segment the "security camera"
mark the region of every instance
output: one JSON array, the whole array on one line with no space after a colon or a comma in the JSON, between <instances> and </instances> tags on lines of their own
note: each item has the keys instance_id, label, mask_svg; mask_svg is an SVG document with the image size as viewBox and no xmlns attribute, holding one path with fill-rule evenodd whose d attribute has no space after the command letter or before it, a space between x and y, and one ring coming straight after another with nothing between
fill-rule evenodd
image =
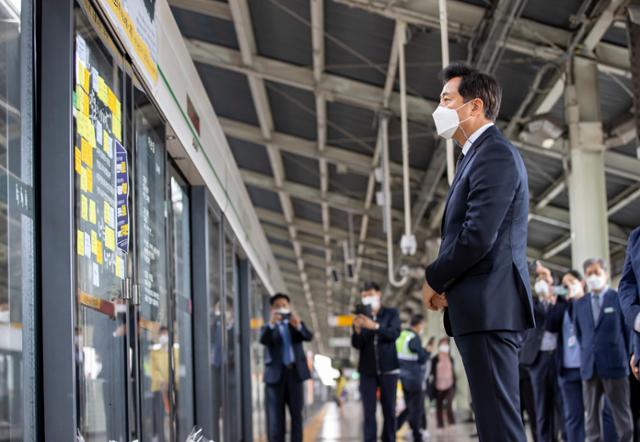
<instances>
[{"instance_id":1,"label":"security camera","mask_svg":"<svg viewBox=\"0 0 640 442\"><path fill-rule=\"evenodd\" d=\"M406 234L401 237L400 247L404 255L415 255L417 248L417 243L415 235L406 235Z\"/></svg>"}]
</instances>

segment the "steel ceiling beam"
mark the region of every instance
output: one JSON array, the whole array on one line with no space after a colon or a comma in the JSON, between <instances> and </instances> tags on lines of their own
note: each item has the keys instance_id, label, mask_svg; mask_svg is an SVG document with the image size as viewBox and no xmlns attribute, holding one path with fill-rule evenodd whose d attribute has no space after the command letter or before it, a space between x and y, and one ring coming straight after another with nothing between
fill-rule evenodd
<instances>
[{"instance_id":1,"label":"steel ceiling beam","mask_svg":"<svg viewBox=\"0 0 640 442\"><path fill-rule=\"evenodd\" d=\"M243 66L250 68L258 62L257 51L249 6L247 0L230 0L229 5L240 49L239 60ZM247 76L261 131L265 139L270 139L274 124L264 79L257 75L248 72ZM279 189L278 194L285 218L291 223L294 216L291 198L282 188L285 178L283 162L279 150L267 144L267 149L273 175L273 179ZM318 347L324 351L324 345L319 327L319 323L308 284L304 284L305 294L313 326L318 336ZM290 238L296 255L296 259L301 278L304 282L308 280L305 270L305 263L301 253L301 246L296 240L296 230L289 226Z\"/></svg>"}]
</instances>

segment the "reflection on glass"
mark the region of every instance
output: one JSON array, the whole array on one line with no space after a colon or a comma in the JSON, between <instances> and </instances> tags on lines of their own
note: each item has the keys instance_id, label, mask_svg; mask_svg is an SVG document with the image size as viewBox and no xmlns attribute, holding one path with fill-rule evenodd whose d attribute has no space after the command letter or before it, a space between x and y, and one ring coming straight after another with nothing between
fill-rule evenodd
<instances>
[{"instance_id":1,"label":"reflection on glass","mask_svg":"<svg viewBox=\"0 0 640 442\"><path fill-rule=\"evenodd\" d=\"M194 408L192 334L192 315L190 267L190 238L189 215L190 209L187 188L180 183L178 179L171 176L171 195L173 219L173 237L175 304L174 350L175 356L174 365L176 372L175 397L177 412L177 433L179 441L185 441L194 426Z\"/></svg>"},{"instance_id":2,"label":"reflection on glass","mask_svg":"<svg viewBox=\"0 0 640 442\"><path fill-rule=\"evenodd\" d=\"M0 107L0 441L35 441L35 386L32 381L35 373L34 364L34 262L33 187L32 114L33 62L31 50L32 43L32 1L10 0L0 0Z\"/></svg>"},{"instance_id":3,"label":"reflection on glass","mask_svg":"<svg viewBox=\"0 0 640 442\"><path fill-rule=\"evenodd\" d=\"M126 157L126 152L122 147L122 123L121 88L122 72L113 56L82 11L78 6L75 15L76 29L74 91L74 145L69 147L74 151L75 191L76 273L77 280L76 307L76 372L78 397L77 408L78 431L86 441L127 440L125 367L126 321L127 306L121 299L127 250L117 248L122 233L128 234L128 223L124 222L118 227L119 209L116 205L116 157L118 151ZM127 166L123 165L121 171L123 180L126 184Z\"/></svg>"},{"instance_id":4,"label":"reflection on glass","mask_svg":"<svg viewBox=\"0 0 640 442\"><path fill-rule=\"evenodd\" d=\"M266 290L256 272L252 271L250 298L250 329L251 337L250 356L251 376L253 436L255 440L262 440L266 439L266 418L263 380L264 364L264 347L259 343L260 328L268 321L267 314L267 307Z\"/></svg>"},{"instance_id":5,"label":"reflection on glass","mask_svg":"<svg viewBox=\"0 0 640 442\"><path fill-rule=\"evenodd\" d=\"M142 422L141 441L163 442L171 440L170 403L170 379L168 341L168 306L165 213L165 168L164 121L143 92L137 89L134 93L135 111L136 173L137 245L138 279L140 287L139 347L141 363L141 416Z\"/></svg>"},{"instance_id":6,"label":"reflection on glass","mask_svg":"<svg viewBox=\"0 0 640 442\"><path fill-rule=\"evenodd\" d=\"M213 441L225 441L222 437L223 401L223 360L224 356L223 349L223 325L221 299L221 284L220 271L221 267L220 256L220 224L215 214L209 212L208 221L208 268L209 304L211 308L210 314L211 338L211 361L213 390L212 394L213 410Z\"/></svg>"},{"instance_id":7,"label":"reflection on glass","mask_svg":"<svg viewBox=\"0 0 640 442\"><path fill-rule=\"evenodd\" d=\"M238 262L235 250L235 242L226 236L225 247L225 287L226 291L225 302L225 337L226 341L225 380L226 390L225 395L226 407L229 411L229 418L224 420L227 426L227 435L229 441L241 440L241 417L240 362L238 317L239 311L236 301L239 297L238 279L237 270Z\"/></svg>"}]
</instances>

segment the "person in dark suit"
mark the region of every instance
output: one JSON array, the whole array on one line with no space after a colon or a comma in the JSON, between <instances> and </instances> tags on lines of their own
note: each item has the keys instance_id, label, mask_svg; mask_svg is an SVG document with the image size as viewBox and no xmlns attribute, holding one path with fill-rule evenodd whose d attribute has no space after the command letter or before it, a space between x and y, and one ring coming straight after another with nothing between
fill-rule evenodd
<instances>
[{"instance_id":1,"label":"person in dark suit","mask_svg":"<svg viewBox=\"0 0 640 442\"><path fill-rule=\"evenodd\" d=\"M270 298L271 312L271 319L268 325L263 326L260 335L260 343L265 346L265 366L264 379L266 386L266 405L268 442L285 442L285 403L288 407L291 423L291 442L301 442L303 437L303 421L302 414L304 403L303 382L311 378L302 342L310 342L313 336L311 332L294 312L290 311L290 298L287 294L278 293Z\"/></svg>"},{"instance_id":2,"label":"person in dark suit","mask_svg":"<svg viewBox=\"0 0 640 442\"><path fill-rule=\"evenodd\" d=\"M522 330L535 327L527 261L527 231L529 196L527 172L521 155L493 123L498 116L501 99L501 89L494 77L461 64L452 64L443 70L443 87L439 106L433 115L437 131L441 136L454 139L462 149L455 176L447 197L442 223L442 241L438 258L427 267L423 295L425 305L432 310L445 309L444 321L447 333L454 337L468 377L480 441L526 441L520 412L518 358Z\"/></svg>"},{"instance_id":3,"label":"person in dark suit","mask_svg":"<svg viewBox=\"0 0 640 442\"><path fill-rule=\"evenodd\" d=\"M632 331L632 345L630 363L633 379L630 379L631 396L634 431L634 437L636 441L640 440L640 425L638 421L640 417L640 385L638 382L640 379L639 364L640 360L640 226L630 233L624 267L619 286L619 300L628 326Z\"/></svg>"},{"instance_id":4,"label":"person in dark suit","mask_svg":"<svg viewBox=\"0 0 640 442\"><path fill-rule=\"evenodd\" d=\"M563 400L563 407L566 435L565 442L583 442L585 438L585 426L583 397L580 370L581 359L580 348L576 336L573 318L573 306L576 301L584 296L584 288L580 271L572 270L562 276L562 287L565 293L557 297L557 303L546 319L548 330L558 334L558 348L556 354L556 364L558 368L558 378ZM602 411L602 418L604 442L617 442L618 440L610 407L604 397Z\"/></svg>"},{"instance_id":5,"label":"person in dark suit","mask_svg":"<svg viewBox=\"0 0 640 442\"><path fill-rule=\"evenodd\" d=\"M633 432L628 379L629 349L629 334L619 301L617 292L608 286L608 273L603 259L588 259L583 265L589 292L575 303L574 308L575 329L581 352L581 374L583 385L583 396L586 415L586 441L601 441L601 432L599 415L601 399L603 394L607 397L613 415L616 431L621 442L632 442Z\"/></svg>"},{"instance_id":6,"label":"person in dark suit","mask_svg":"<svg viewBox=\"0 0 640 442\"><path fill-rule=\"evenodd\" d=\"M401 331L401 325L397 309L381 306L381 292L377 283L367 282L361 292L362 303L370 308L371 315L358 314L353 321L352 346L359 351L358 371L360 375L360 393L363 406L364 421L363 430L365 442L375 442L377 438L376 409L377 404L376 393L380 388L380 399L384 420L382 442L394 442L396 433L396 394L399 371L399 364L395 342Z\"/></svg>"}]
</instances>

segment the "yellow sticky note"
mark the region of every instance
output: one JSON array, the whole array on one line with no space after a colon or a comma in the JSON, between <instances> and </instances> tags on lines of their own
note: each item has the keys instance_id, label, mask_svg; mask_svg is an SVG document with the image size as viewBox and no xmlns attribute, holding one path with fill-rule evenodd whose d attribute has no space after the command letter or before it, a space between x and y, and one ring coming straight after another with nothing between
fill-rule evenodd
<instances>
[{"instance_id":1,"label":"yellow sticky note","mask_svg":"<svg viewBox=\"0 0 640 442\"><path fill-rule=\"evenodd\" d=\"M121 134L121 120L114 117L112 117L112 132L115 138L120 142L122 141Z\"/></svg>"},{"instance_id":2,"label":"yellow sticky note","mask_svg":"<svg viewBox=\"0 0 640 442\"><path fill-rule=\"evenodd\" d=\"M125 205L121 205L120 208L119 212L120 216L126 216L127 214L127 206ZM122 231L121 232L122 234Z\"/></svg>"},{"instance_id":3,"label":"yellow sticky note","mask_svg":"<svg viewBox=\"0 0 640 442\"><path fill-rule=\"evenodd\" d=\"M76 239L77 243L77 254L80 256L84 256L84 249L85 251L84 241L85 235L84 237L84 232L78 229L77 231L77 235Z\"/></svg>"},{"instance_id":4,"label":"yellow sticky note","mask_svg":"<svg viewBox=\"0 0 640 442\"><path fill-rule=\"evenodd\" d=\"M89 193L93 193L93 181L92 170L87 168L85 168L86 176L86 186L87 190L85 190Z\"/></svg>"},{"instance_id":5,"label":"yellow sticky note","mask_svg":"<svg viewBox=\"0 0 640 442\"><path fill-rule=\"evenodd\" d=\"M90 82L90 71L84 66L82 66L82 70L81 68L83 78L82 85L85 91L89 92Z\"/></svg>"},{"instance_id":6,"label":"yellow sticky note","mask_svg":"<svg viewBox=\"0 0 640 442\"><path fill-rule=\"evenodd\" d=\"M114 251L115 249L115 233L113 229L105 225L104 234L105 247L110 250Z\"/></svg>"},{"instance_id":7,"label":"yellow sticky note","mask_svg":"<svg viewBox=\"0 0 640 442\"><path fill-rule=\"evenodd\" d=\"M87 192L88 192L87 175L87 170L88 169L83 166L81 166L80 179L80 187L82 191Z\"/></svg>"},{"instance_id":8,"label":"yellow sticky note","mask_svg":"<svg viewBox=\"0 0 640 442\"><path fill-rule=\"evenodd\" d=\"M102 241L98 240L97 242L96 249L96 262L101 265L103 264L103 250Z\"/></svg>"},{"instance_id":9,"label":"yellow sticky note","mask_svg":"<svg viewBox=\"0 0 640 442\"><path fill-rule=\"evenodd\" d=\"M92 230L91 233L91 250L92 254L96 255L97 253L97 243L98 241L97 234L96 232Z\"/></svg>"},{"instance_id":10,"label":"yellow sticky note","mask_svg":"<svg viewBox=\"0 0 640 442\"><path fill-rule=\"evenodd\" d=\"M106 83L103 78L99 75L98 82L98 97L105 105L108 104L108 87Z\"/></svg>"},{"instance_id":11,"label":"yellow sticky note","mask_svg":"<svg viewBox=\"0 0 640 442\"><path fill-rule=\"evenodd\" d=\"M110 156L111 156L111 140L109 135L106 129L103 129L103 144L102 146L104 151Z\"/></svg>"},{"instance_id":12,"label":"yellow sticky note","mask_svg":"<svg viewBox=\"0 0 640 442\"><path fill-rule=\"evenodd\" d=\"M111 205L105 201L104 200L103 205L104 221L107 226L113 226L113 213Z\"/></svg>"},{"instance_id":13,"label":"yellow sticky note","mask_svg":"<svg viewBox=\"0 0 640 442\"><path fill-rule=\"evenodd\" d=\"M112 90L108 87L108 100L107 105L112 112L114 115L115 113L116 101L117 99L115 95Z\"/></svg>"},{"instance_id":14,"label":"yellow sticky note","mask_svg":"<svg viewBox=\"0 0 640 442\"><path fill-rule=\"evenodd\" d=\"M127 194L128 190L128 186L126 182L124 184L123 182L121 186L122 190L122 194Z\"/></svg>"},{"instance_id":15,"label":"yellow sticky note","mask_svg":"<svg viewBox=\"0 0 640 442\"><path fill-rule=\"evenodd\" d=\"M119 255L116 255L115 273L117 277L123 279L124 277L124 263L122 259Z\"/></svg>"},{"instance_id":16,"label":"yellow sticky note","mask_svg":"<svg viewBox=\"0 0 640 442\"><path fill-rule=\"evenodd\" d=\"M119 120L121 120L121 103L117 98L116 101L114 113L115 117Z\"/></svg>"},{"instance_id":17,"label":"yellow sticky note","mask_svg":"<svg viewBox=\"0 0 640 442\"><path fill-rule=\"evenodd\" d=\"M90 143L83 138L81 140L81 145L82 161L90 168L94 167L93 166L93 147L89 144Z\"/></svg>"},{"instance_id":18,"label":"yellow sticky note","mask_svg":"<svg viewBox=\"0 0 640 442\"><path fill-rule=\"evenodd\" d=\"M96 146L95 134L95 130L93 124L87 115L81 113L77 113L76 116L77 131L79 135L80 135L87 140L91 146Z\"/></svg>"},{"instance_id":19,"label":"yellow sticky note","mask_svg":"<svg viewBox=\"0 0 640 442\"><path fill-rule=\"evenodd\" d=\"M75 169L76 173L80 174L82 170L82 166L81 151L78 147L74 147L74 157Z\"/></svg>"},{"instance_id":20,"label":"yellow sticky note","mask_svg":"<svg viewBox=\"0 0 640 442\"><path fill-rule=\"evenodd\" d=\"M81 111L86 115L89 115L90 111L90 107L89 96L85 93L83 91L82 98L82 107Z\"/></svg>"},{"instance_id":21,"label":"yellow sticky note","mask_svg":"<svg viewBox=\"0 0 640 442\"><path fill-rule=\"evenodd\" d=\"M89 202L89 220L92 224L96 224L97 220L96 211L96 205L94 200L90 199Z\"/></svg>"},{"instance_id":22,"label":"yellow sticky note","mask_svg":"<svg viewBox=\"0 0 640 442\"><path fill-rule=\"evenodd\" d=\"M80 197L81 203L81 216L82 220L87 221L88 221L88 201L87 197L83 194L82 193Z\"/></svg>"}]
</instances>

